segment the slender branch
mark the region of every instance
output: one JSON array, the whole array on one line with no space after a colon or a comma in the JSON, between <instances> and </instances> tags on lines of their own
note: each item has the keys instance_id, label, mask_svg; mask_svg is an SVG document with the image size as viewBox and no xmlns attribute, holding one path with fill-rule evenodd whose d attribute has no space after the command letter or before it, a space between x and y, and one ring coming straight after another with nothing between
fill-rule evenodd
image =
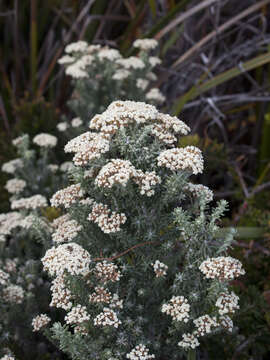
<instances>
[{"instance_id":1,"label":"slender branch","mask_svg":"<svg viewBox=\"0 0 270 360\"><path fill-rule=\"evenodd\" d=\"M250 197L270 187L270 181L265 183L264 183L261 185L254 188L249 197Z\"/></svg>"},{"instance_id":2,"label":"slender branch","mask_svg":"<svg viewBox=\"0 0 270 360\"><path fill-rule=\"evenodd\" d=\"M146 245L153 244L157 244L160 242L154 241L148 241L146 242L140 243L135 245L119 254L109 258L96 258L92 260L95 261L102 261L104 260L111 261L120 257L135 249L136 248Z\"/></svg>"},{"instance_id":3,"label":"slender branch","mask_svg":"<svg viewBox=\"0 0 270 360\"><path fill-rule=\"evenodd\" d=\"M242 174L237 164L236 163L234 167L239 179L243 192L246 198L249 198L250 196L250 194L247 187L242 175Z\"/></svg>"}]
</instances>

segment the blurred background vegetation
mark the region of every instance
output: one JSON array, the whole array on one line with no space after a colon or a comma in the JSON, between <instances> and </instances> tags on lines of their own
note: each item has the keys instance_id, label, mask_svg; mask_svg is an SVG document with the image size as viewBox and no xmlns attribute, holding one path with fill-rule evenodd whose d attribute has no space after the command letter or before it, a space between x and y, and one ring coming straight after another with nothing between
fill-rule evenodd
<instances>
[{"instance_id":1,"label":"blurred background vegetation","mask_svg":"<svg viewBox=\"0 0 270 360\"><path fill-rule=\"evenodd\" d=\"M214 190L217 199L224 198L229 201L231 209L224 226L236 226L238 233L234 255L243 261L248 276L234 283L243 303L237 319L239 330L238 336L224 337L224 343L210 343L214 359L218 350L220 359L268 359L270 355L270 195L270 40L270 0L60 0L0 0L0 164L16 156L10 140L22 133L36 134L40 132L53 132L61 114L67 113L66 103L72 91L69 79L64 74L57 62L66 44L81 39L94 43L106 44L119 48L123 54L131 54L130 45L135 38L154 37L160 42L159 55L163 61L158 70L158 85L168 100L162 110L178 116L192 128L192 134L181 141L181 145L193 144L199 146L206 156L206 171L199 181ZM8 193L2 189L8 177L0 173L0 212L8 211Z\"/></svg>"}]
</instances>

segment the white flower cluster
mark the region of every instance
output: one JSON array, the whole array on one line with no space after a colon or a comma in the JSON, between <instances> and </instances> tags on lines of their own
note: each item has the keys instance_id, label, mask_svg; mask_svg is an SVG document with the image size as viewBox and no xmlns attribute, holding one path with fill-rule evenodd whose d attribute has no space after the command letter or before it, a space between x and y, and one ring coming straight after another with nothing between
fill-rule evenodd
<instances>
[{"instance_id":1,"label":"white flower cluster","mask_svg":"<svg viewBox=\"0 0 270 360\"><path fill-rule=\"evenodd\" d=\"M76 138L69 141L65 147L65 152L74 152L75 154L73 158L73 161L76 166L84 166L88 164L91 160L99 158L101 154L105 153L109 151L109 142L105 134L99 134L87 132L87 133L81 135ZM88 136L89 140L85 140ZM89 136L85 135L89 133Z\"/></svg>"},{"instance_id":2,"label":"white flower cluster","mask_svg":"<svg viewBox=\"0 0 270 360\"><path fill-rule=\"evenodd\" d=\"M94 203L94 205L91 212L88 217L88 221L92 221L98 225L104 233L109 234L107 233L112 233L120 231L120 225L125 223L127 219L124 213L119 214L114 211L112 212L108 208L108 206L101 203Z\"/></svg>"},{"instance_id":3,"label":"white flower cluster","mask_svg":"<svg viewBox=\"0 0 270 360\"><path fill-rule=\"evenodd\" d=\"M185 190L191 193L193 196L198 197L202 197L207 203L212 201L213 199L213 191L208 188L208 187L201 184L195 184L189 183L185 186Z\"/></svg>"},{"instance_id":4,"label":"white flower cluster","mask_svg":"<svg viewBox=\"0 0 270 360\"><path fill-rule=\"evenodd\" d=\"M57 127L58 131L63 132L67 130L69 126L70 125L66 122L59 122L56 127Z\"/></svg>"},{"instance_id":5,"label":"white flower cluster","mask_svg":"<svg viewBox=\"0 0 270 360\"><path fill-rule=\"evenodd\" d=\"M62 244L57 247L53 247L45 252L45 256L41 260L43 264L45 270L51 275L61 275L66 271L73 275L86 275L89 271L89 265L91 261L90 254L84 249L79 245L75 243L68 243L66 244Z\"/></svg>"},{"instance_id":6,"label":"white flower cluster","mask_svg":"<svg viewBox=\"0 0 270 360\"><path fill-rule=\"evenodd\" d=\"M33 143L41 147L47 147L51 148L56 146L57 142L57 138L54 136L46 133L42 133L37 135L33 138Z\"/></svg>"},{"instance_id":7,"label":"white flower cluster","mask_svg":"<svg viewBox=\"0 0 270 360\"><path fill-rule=\"evenodd\" d=\"M9 174L14 174L16 170L23 167L23 163L21 159L19 157L18 159L14 159L10 161L3 164L1 170Z\"/></svg>"},{"instance_id":8,"label":"white flower cluster","mask_svg":"<svg viewBox=\"0 0 270 360\"><path fill-rule=\"evenodd\" d=\"M115 101L110 104L106 111L99 115L96 115L90 122L90 129L96 130L106 134L106 133L113 134L119 129L130 124L135 123L139 124L150 123L155 121L158 115L158 110L153 106L142 102L128 101Z\"/></svg>"},{"instance_id":9,"label":"white flower cluster","mask_svg":"<svg viewBox=\"0 0 270 360\"><path fill-rule=\"evenodd\" d=\"M9 303L13 303L20 304L23 302L24 298L24 291L22 287L18 285L9 285L3 289L3 300Z\"/></svg>"},{"instance_id":10,"label":"white flower cluster","mask_svg":"<svg viewBox=\"0 0 270 360\"><path fill-rule=\"evenodd\" d=\"M142 50L146 51L154 49L158 46L158 41L154 39L145 38L143 39L138 39L133 42L133 47L138 48Z\"/></svg>"},{"instance_id":11,"label":"white flower cluster","mask_svg":"<svg viewBox=\"0 0 270 360\"><path fill-rule=\"evenodd\" d=\"M133 56L132 56L128 58L122 58L117 60L116 62L117 64L122 66L125 69L141 69L145 68L145 64L140 58Z\"/></svg>"},{"instance_id":12,"label":"white flower cluster","mask_svg":"<svg viewBox=\"0 0 270 360\"><path fill-rule=\"evenodd\" d=\"M161 104L167 99L165 97L158 88L153 88L148 91L150 92L147 92L146 97L147 100L151 100Z\"/></svg>"},{"instance_id":13,"label":"white flower cluster","mask_svg":"<svg viewBox=\"0 0 270 360\"><path fill-rule=\"evenodd\" d=\"M80 204L84 205L88 205L89 206L93 204L94 202L95 201L91 198L87 197L87 198L80 200Z\"/></svg>"},{"instance_id":14,"label":"white flower cluster","mask_svg":"<svg viewBox=\"0 0 270 360\"><path fill-rule=\"evenodd\" d=\"M71 120L71 126L75 128L81 126L83 123L83 121L78 117L74 118Z\"/></svg>"},{"instance_id":15,"label":"white flower cluster","mask_svg":"<svg viewBox=\"0 0 270 360\"><path fill-rule=\"evenodd\" d=\"M229 314L233 314L238 308L239 310L238 300L239 302L239 297L233 292L230 293L232 294L226 293L221 293L215 304L216 306L219 310L218 311L220 315Z\"/></svg>"},{"instance_id":16,"label":"white flower cluster","mask_svg":"<svg viewBox=\"0 0 270 360\"><path fill-rule=\"evenodd\" d=\"M79 41L72 43L71 43L65 47L65 51L67 54L77 52L82 52L86 50L88 46L87 42L83 41L79 40L81 41Z\"/></svg>"},{"instance_id":17,"label":"white flower cluster","mask_svg":"<svg viewBox=\"0 0 270 360\"><path fill-rule=\"evenodd\" d=\"M188 348L194 349L200 345L200 344L195 334L187 333L188 334L183 334L182 339L183 340L178 343L179 346L185 349L190 349Z\"/></svg>"},{"instance_id":18,"label":"white flower cluster","mask_svg":"<svg viewBox=\"0 0 270 360\"><path fill-rule=\"evenodd\" d=\"M232 280L240 276L245 274L245 270L243 269L240 261L231 257L226 257L220 256L222 257L209 258L202 263L199 267L199 270L204 274L207 279L218 279L221 281L228 280Z\"/></svg>"},{"instance_id":19,"label":"white flower cluster","mask_svg":"<svg viewBox=\"0 0 270 360\"><path fill-rule=\"evenodd\" d=\"M155 191L153 189L154 186L161 183L161 178L157 175L156 175L155 171L149 172L144 172L140 170L136 170L136 173L134 177L134 181L140 188L140 194L142 195L146 194L145 195L149 197L153 195L154 195Z\"/></svg>"},{"instance_id":20,"label":"white flower cluster","mask_svg":"<svg viewBox=\"0 0 270 360\"><path fill-rule=\"evenodd\" d=\"M112 75L112 79L117 80L123 80L127 78L131 75L131 72L128 70L120 68L121 69L116 70L113 76Z\"/></svg>"},{"instance_id":21,"label":"white flower cluster","mask_svg":"<svg viewBox=\"0 0 270 360\"><path fill-rule=\"evenodd\" d=\"M12 144L17 147L18 146L22 144L25 140L29 138L29 136L27 135L23 135L21 136L20 136L12 140Z\"/></svg>"},{"instance_id":22,"label":"white flower cluster","mask_svg":"<svg viewBox=\"0 0 270 360\"><path fill-rule=\"evenodd\" d=\"M149 58L149 62L152 67L154 67L161 64L161 62L162 62L160 58L155 56L150 56Z\"/></svg>"},{"instance_id":23,"label":"white flower cluster","mask_svg":"<svg viewBox=\"0 0 270 360\"><path fill-rule=\"evenodd\" d=\"M119 184L125 187L127 184L129 179L133 178L134 182L140 187L140 193L143 195L151 196L155 193L152 187L161 182L160 176L157 176L155 172L144 172L140 170L136 170L129 160L125 160L117 159L113 159L104 166L103 166L95 180L95 184L100 187L104 187L111 188L115 184Z\"/></svg>"},{"instance_id":24,"label":"white flower cluster","mask_svg":"<svg viewBox=\"0 0 270 360\"><path fill-rule=\"evenodd\" d=\"M26 198L21 198L17 200L13 200L11 203L11 209L36 209L42 207L46 207L48 206L47 199L43 196L39 194Z\"/></svg>"},{"instance_id":25,"label":"white flower cluster","mask_svg":"<svg viewBox=\"0 0 270 360\"><path fill-rule=\"evenodd\" d=\"M202 155L201 150L193 146L188 146L184 148L175 148L166 150L160 153L157 159L158 161L158 166L164 166L173 171L182 170L186 170L190 171L195 175L203 172L203 159Z\"/></svg>"},{"instance_id":26,"label":"white flower cluster","mask_svg":"<svg viewBox=\"0 0 270 360\"><path fill-rule=\"evenodd\" d=\"M79 152L81 148L83 148L96 137L96 133L86 132L74 138L67 143L64 148L65 152L70 153L75 152L73 153Z\"/></svg>"},{"instance_id":27,"label":"white flower cluster","mask_svg":"<svg viewBox=\"0 0 270 360\"><path fill-rule=\"evenodd\" d=\"M155 136L161 141L165 143L166 144L170 145L177 141L177 139L174 135L173 132L176 134L186 135L190 132L190 128L183 122L176 117L175 116L173 117L167 114L158 113L157 121L153 124L152 133Z\"/></svg>"},{"instance_id":28,"label":"white flower cluster","mask_svg":"<svg viewBox=\"0 0 270 360\"><path fill-rule=\"evenodd\" d=\"M116 101L111 103L107 110L101 114L95 116L90 122L90 129L100 131L103 136L106 134L113 135L121 128L133 123L142 124L152 124L152 135L157 137L162 143L171 144L177 140L173 133L177 134L186 135L191 129L179 119L166 114L159 113L157 109L153 106L142 102L126 101ZM202 159L200 150L192 146L190 146L183 149L174 149L179 162L179 155L182 159L181 165L185 165L188 167L190 159L192 160L192 165L195 160L202 162ZM78 140L74 139L66 146L66 150L78 151ZM83 144L89 142L84 134L84 140L79 139L81 143L80 147L86 147ZM88 137L95 136L91 133L87 133Z\"/></svg>"},{"instance_id":29,"label":"white flower cluster","mask_svg":"<svg viewBox=\"0 0 270 360\"><path fill-rule=\"evenodd\" d=\"M115 282L120 280L121 275L122 276L118 269L117 265L116 265L112 263L108 263L105 259L105 261L97 263L94 269L95 276L102 282L105 284L109 281Z\"/></svg>"},{"instance_id":30,"label":"white flower cluster","mask_svg":"<svg viewBox=\"0 0 270 360\"><path fill-rule=\"evenodd\" d=\"M54 194L50 201L52 206L54 207L58 207L62 205L66 208L68 208L73 204L83 197L84 194L80 184L78 183L79 184L74 184L58 191Z\"/></svg>"},{"instance_id":31,"label":"white flower cluster","mask_svg":"<svg viewBox=\"0 0 270 360\"><path fill-rule=\"evenodd\" d=\"M136 80L136 87L140 89L145 90L149 84L149 81L145 79L140 78Z\"/></svg>"},{"instance_id":32,"label":"white flower cluster","mask_svg":"<svg viewBox=\"0 0 270 360\"><path fill-rule=\"evenodd\" d=\"M149 354L149 350L145 345L141 344L139 344L129 353L126 356L127 359L134 360L146 360L155 358L155 355L151 354Z\"/></svg>"},{"instance_id":33,"label":"white flower cluster","mask_svg":"<svg viewBox=\"0 0 270 360\"><path fill-rule=\"evenodd\" d=\"M121 324L121 322L118 318L116 314L112 309L105 307L101 313L97 315L94 319L94 325L97 326L112 326L116 328Z\"/></svg>"},{"instance_id":34,"label":"white flower cluster","mask_svg":"<svg viewBox=\"0 0 270 360\"><path fill-rule=\"evenodd\" d=\"M26 183L25 181L20 179L14 178L15 179L8 180L5 186L5 188L9 193L14 194L18 194L23 191L26 185Z\"/></svg>"},{"instance_id":35,"label":"white flower cluster","mask_svg":"<svg viewBox=\"0 0 270 360\"><path fill-rule=\"evenodd\" d=\"M89 77L88 76L87 72L83 70L82 71L82 67L86 67L85 66L81 61L77 61L77 62L70 65L66 68L66 74L76 79L85 78Z\"/></svg>"},{"instance_id":36,"label":"white flower cluster","mask_svg":"<svg viewBox=\"0 0 270 360\"><path fill-rule=\"evenodd\" d=\"M56 230L52 235L52 240L56 243L70 242L70 241L74 239L82 229L82 226L78 224L79 223L75 220L69 220L65 221L62 221L58 226Z\"/></svg>"},{"instance_id":37,"label":"white flower cluster","mask_svg":"<svg viewBox=\"0 0 270 360\"><path fill-rule=\"evenodd\" d=\"M110 303L112 297L110 292L105 288L101 286L96 286L94 290L96 291L89 296L89 301L93 303Z\"/></svg>"},{"instance_id":38,"label":"white flower cluster","mask_svg":"<svg viewBox=\"0 0 270 360\"><path fill-rule=\"evenodd\" d=\"M161 277L166 275L167 274L168 266L158 260L156 260L155 263L150 264L153 266L155 274L156 274L156 277Z\"/></svg>"},{"instance_id":39,"label":"white flower cluster","mask_svg":"<svg viewBox=\"0 0 270 360\"><path fill-rule=\"evenodd\" d=\"M2 356L0 360L16 360L13 356L9 355L4 355L3 358Z\"/></svg>"},{"instance_id":40,"label":"white flower cluster","mask_svg":"<svg viewBox=\"0 0 270 360\"><path fill-rule=\"evenodd\" d=\"M0 268L0 285L6 285L9 279L10 275L2 270Z\"/></svg>"},{"instance_id":41,"label":"white flower cluster","mask_svg":"<svg viewBox=\"0 0 270 360\"><path fill-rule=\"evenodd\" d=\"M59 168L60 167L56 164L48 164L48 166L47 166L49 170L53 173L56 173Z\"/></svg>"},{"instance_id":42,"label":"white flower cluster","mask_svg":"<svg viewBox=\"0 0 270 360\"><path fill-rule=\"evenodd\" d=\"M40 329L44 327L51 321L50 317L49 317L45 314L39 314L41 315L37 315L34 319L33 317L32 324L34 333L35 332L39 331Z\"/></svg>"},{"instance_id":43,"label":"white flower cluster","mask_svg":"<svg viewBox=\"0 0 270 360\"><path fill-rule=\"evenodd\" d=\"M86 321L88 321L90 320L90 316L87 312L87 311L86 307L79 304L71 309L67 314L65 317L65 320L67 324L80 324Z\"/></svg>"},{"instance_id":44,"label":"white flower cluster","mask_svg":"<svg viewBox=\"0 0 270 360\"><path fill-rule=\"evenodd\" d=\"M21 222L23 218L23 216L18 212L14 212L16 211L7 213L3 214L0 214L0 234L5 235L10 235L12 229L17 228L15 227L21 226Z\"/></svg>"},{"instance_id":45,"label":"white flower cluster","mask_svg":"<svg viewBox=\"0 0 270 360\"><path fill-rule=\"evenodd\" d=\"M52 307L61 308L65 310L69 310L72 306L72 296L71 291L67 288L65 284L65 280L63 275L58 275L52 282L52 284L50 288L52 294L52 299L50 305Z\"/></svg>"},{"instance_id":46,"label":"white flower cluster","mask_svg":"<svg viewBox=\"0 0 270 360\"><path fill-rule=\"evenodd\" d=\"M68 221L71 220L70 216L69 214L65 214L60 216L56 218L55 218L51 224L54 229L56 229L63 224L63 223Z\"/></svg>"},{"instance_id":47,"label":"white flower cluster","mask_svg":"<svg viewBox=\"0 0 270 360\"><path fill-rule=\"evenodd\" d=\"M65 72L72 77L77 79L90 77L87 71L87 66L91 65L96 66L98 62L102 62L107 61L113 62L118 59L122 57L118 50L110 48L106 46L102 47L99 45L92 45L88 46L88 44L84 42L79 42L70 44L64 49L67 54L71 54L74 56L65 55L57 62L61 64L67 65Z\"/></svg>"},{"instance_id":48,"label":"white flower cluster","mask_svg":"<svg viewBox=\"0 0 270 360\"><path fill-rule=\"evenodd\" d=\"M102 61L103 60L108 60L112 62L122 57L120 53L117 49L113 49L106 46L101 48L100 49L97 53L97 57Z\"/></svg>"},{"instance_id":49,"label":"white flower cluster","mask_svg":"<svg viewBox=\"0 0 270 360\"><path fill-rule=\"evenodd\" d=\"M162 307L161 311L166 314L172 316L172 319L177 321L181 321L188 322L189 318L190 305L188 303L187 299L186 299L182 296L173 296L169 302L168 304L163 304Z\"/></svg>"},{"instance_id":50,"label":"white flower cluster","mask_svg":"<svg viewBox=\"0 0 270 360\"><path fill-rule=\"evenodd\" d=\"M132 165L130 161L126 160L117 159L113 159L104 166L103 166L95 180L95 184L100 187L104 187L111 188L115 184L119 184L125 187L127 183L130 178L136 175L136 168Z\"/></svg>"},{"instance_id":51,"label":"white flower cluster","mask_svg":"<svg viewBox=\"0 0 270 360\"><path fill-rule=\"evenodd\" d=\"M204 315L194 320L193 321L197 329L196 328L196 332L197 336L203 336L212 332L213 328L217 328L219 324L218 325L216 317L211 318L209 315Z\"/></svg>"},{"instance_id":52,"label":"white flower cluster","mask_svg":"<svg viewBox=\"0 0 270 360\"><path fill-rule=\"evenodd\" d=\"M81 335L82 336L88 335L88 330L82 325L84 324L80 324L74 327L74 333L77 333Z\"/></svg>"},{"instance_id":53,"label":"white flower cluster","mask_svg":"<svg viewBox=\"0 0 270 360\"><path fill-rule=\"evenodd\" d=\"M68 55L64 55L64 56L60 58L57 62L62 65L69 64L73 62L74 62L75 59L72 56Z\"/></svg>"}]
</instances>

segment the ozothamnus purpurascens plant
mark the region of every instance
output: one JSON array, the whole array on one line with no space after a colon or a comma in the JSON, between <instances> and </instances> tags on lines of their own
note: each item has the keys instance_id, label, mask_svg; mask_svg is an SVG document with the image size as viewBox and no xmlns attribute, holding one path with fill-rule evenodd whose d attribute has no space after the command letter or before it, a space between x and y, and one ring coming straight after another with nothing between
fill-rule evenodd
<instances>
[{"instance_id":1,"label":"ozothamnus purpurascens plant","mask_svg":"<svg viewBox=\"0 0 270 360\"><path fill-rule=\"evenodd\" d=\"M223 200L210 209L213 193L206 186L193 184L190 178L203 171L203 156L197 147L174 148L177 138L190 132L188 126L175 117L161 113L153 106L141 102L115 101L101 114L95 116L90 122L90 130L71 140L65 147L65 151L75 153L73 161L77 168L73 171L74 184L55 193L51 200L52 206L65 208L64 214L54 221L52 238L55 244L42 259L44 270L53 277L51 306L61 307L66 311L65 324L55 323L46 333L51 339L59 341L59 347L73 359L87 360L146 359L154 358L159 360L193 358L201 349L208 336L217 336L224 331L233 332L232 314L238 309L238 297L229 289L229 281L245 273L239 261L228 256L226 252L233 239L233 231L221 232L217 223L228 205ZM37 317L33 321L36 330L44 328L49 319Z\"/></svg>"}]
</instances>

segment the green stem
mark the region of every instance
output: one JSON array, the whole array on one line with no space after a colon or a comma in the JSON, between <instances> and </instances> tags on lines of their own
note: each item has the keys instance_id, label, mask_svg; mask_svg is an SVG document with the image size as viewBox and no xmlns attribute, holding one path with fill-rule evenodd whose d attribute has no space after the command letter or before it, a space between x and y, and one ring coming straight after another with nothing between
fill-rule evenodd
<instances>
[{"instance_id":1,"label":"green stem","mask_svg":"<svg viewBox=\"0 0 270 360\"><path fill-rule=\"evenodd\" d=\"M196 350L192 349L190 349L188 353L187 360L196 360Z\"/></svg>"}]
</instances>

